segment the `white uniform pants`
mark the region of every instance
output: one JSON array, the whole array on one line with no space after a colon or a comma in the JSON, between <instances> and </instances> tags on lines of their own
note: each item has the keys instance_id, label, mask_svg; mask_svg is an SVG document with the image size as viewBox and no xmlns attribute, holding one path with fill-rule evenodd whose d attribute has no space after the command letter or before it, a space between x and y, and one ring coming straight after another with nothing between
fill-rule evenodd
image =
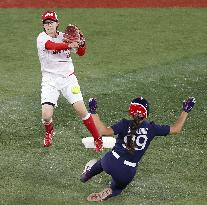
<instances>
[{"instance_id":1,"label":"white uniform pants","mask_svg":"<svg viewBox=\"0 0 207 205\"><path fill-rule=\"evenodd\" d=\"M57 106L57 102L61 93L67 100L70 104L74 104L75 102L82 101L83 99L79 84L77 79L75 75L74 74L70 74L72 75L66 77L62 76L58 76L53 74L45 74L42 76L41 91L41 104L43 104L47 102L54 104L56 106Z\"/></svg>"}]
</instances>

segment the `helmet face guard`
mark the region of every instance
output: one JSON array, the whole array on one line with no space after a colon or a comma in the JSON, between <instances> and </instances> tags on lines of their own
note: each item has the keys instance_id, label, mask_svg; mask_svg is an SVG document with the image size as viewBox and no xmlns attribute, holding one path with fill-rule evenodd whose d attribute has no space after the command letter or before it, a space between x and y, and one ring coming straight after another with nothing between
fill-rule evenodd
<instances>
[{"instance_id":1,"label":"helmet face guard","mask_svg":"<svg viewBox=\"0 0 207 205\"><path fill-rule=\"evenodd\" d=\"M129 115L133 117L138 116L141 118L147 118L149 114L149 104L147 100L142 97L138 97L138 98L133 99L129 107L128 111Z\"/></svg>"}]
</instances>

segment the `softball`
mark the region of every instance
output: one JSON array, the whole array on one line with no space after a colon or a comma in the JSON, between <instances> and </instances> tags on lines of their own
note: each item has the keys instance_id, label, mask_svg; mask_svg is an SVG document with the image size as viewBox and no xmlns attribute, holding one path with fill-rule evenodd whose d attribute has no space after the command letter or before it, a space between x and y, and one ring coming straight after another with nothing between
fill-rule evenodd
<instances>
[{"instance_id":1,"label":"softball","mask_svg":"<svg viewBox=\"0 0 207 205\"><path fill-rule=\"evenodd\" d=\"M71 92L74 94L76 94L80 93L80 86L75 86L71 88Z\"/></svg>"}]
</instances>

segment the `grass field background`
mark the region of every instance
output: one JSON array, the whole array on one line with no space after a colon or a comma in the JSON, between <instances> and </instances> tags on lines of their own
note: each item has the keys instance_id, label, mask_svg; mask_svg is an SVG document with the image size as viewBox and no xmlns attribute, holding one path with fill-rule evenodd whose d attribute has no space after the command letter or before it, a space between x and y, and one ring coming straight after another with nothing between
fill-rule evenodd
<instances>
[{"instance_id":1,"label":"grass field background","mask_svg":"<svg viewBox=\"0 0 207 205\"><path fill-rule=\"evenodd\" d=\"M206 122L207 107L206 103L207 97L207 29L206 25L207 9L184 9L169 8L167 9L57 9L61 23L59 30L63 30L68 23L77 23L87 38L88 53L83 57L73 56L76 72L86 104L89 97L96 96L99 102L99 110L101 118L108 126L122 118L127 118L127 110L131 100L139 95L143 95L149 100L151 107L149 119L159 123L173 123L180 112L182 101L188 96L194 96L197 101L195 108L189 116L182 133L174 137L158 138L152 144L142 161L135 179L120 196L104 202L102 204L165 205L202 205L207 204L207 150L207 129ZM40 87L41 76L36 47L36 37L42 30L40 18L43 9L0 9L1 28L0 37L0 45L1 49L0 58L0 145L0 204L93 204L86 201L86 197L92 192L103 190L110 182L110 177L105 174L96 177L85 185L78 180L86 162L101 155L90 150L86 150L81 143L81 138L89 136L88 132L67 102L61 97L54 117L56 132L53 146L45 150L42 145L44 131L41 124Z\"/></svg>"}]
</instances>

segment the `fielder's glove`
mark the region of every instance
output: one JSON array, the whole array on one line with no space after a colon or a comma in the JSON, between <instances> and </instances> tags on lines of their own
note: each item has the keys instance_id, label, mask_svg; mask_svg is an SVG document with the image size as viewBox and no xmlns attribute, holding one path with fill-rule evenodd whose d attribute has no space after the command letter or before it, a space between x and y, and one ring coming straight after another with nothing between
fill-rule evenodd
<instances>
[{"instance_id":1,"label":"fielder's glove","mask_svg":"<svg viewBox=\"0 0 207 205\"><path fill-rule=\"evenodd\" d=\"M96 98L90 98L88 102L89 110L90 113L92 114L96 114L96 109L98 108L97 103L97 102Z\"/></svg>"},{"instance_id":2,"label":"fielder's glove","mask_svg":"<svg viewBox=\"0 0 207 205\"><path fill-rule=\"evenodd\" d=\"M194 97L188 97L188 99L183 101L183 111L187 112L188 113L192 110L196 102L196 101Z\"/></svg>"},{"instance_id":3,"label":"fielder's glove","mask_svg":"<svg viewBox=\"0 0 207 205\"><path fill-rule=\"evenodd\" d=\"M76 42L78 43L79 47L83 47L85 44L85 39L82 32L80 30L76 25L70 24L66 27L66 28L64 32L63 38L64 36L64 42L67 43L71 43Z\"/></svg>"}]
</instances>

